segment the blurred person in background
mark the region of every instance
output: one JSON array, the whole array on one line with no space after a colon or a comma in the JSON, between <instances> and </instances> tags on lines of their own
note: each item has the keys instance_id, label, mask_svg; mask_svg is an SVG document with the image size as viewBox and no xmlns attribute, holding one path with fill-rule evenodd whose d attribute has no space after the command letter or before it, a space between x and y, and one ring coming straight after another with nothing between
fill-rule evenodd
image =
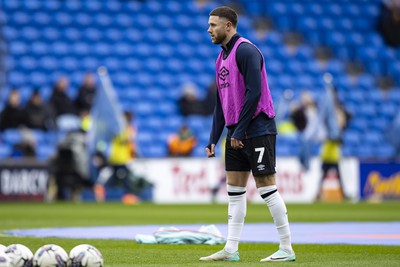
<instances>
[{"instance_id":1,"label":"blurred person in background","mask_svg":"<svg viewBox=\"0 0 400 267\"><path fill-rule=\"evenodd\" d=\"M212 115L215 107L217 95L217 86L215 80L214 80L212 84L211 83L207 89L207 92L205 98L201 100L201 103L202 115L209 116L207 115Z\"/></svg>"},{"instance_id":2,"label":"blurred person in background","mask_svg":"<svg viewBox=\"0 0 400 267\"><path fill-rule=\"evenodd\" d=\"M7 101L5 106L1 112L0 117L0 131L3 131L7 129L14 129L18 128L24 124L24 116L21 104L21 97L19 91L15 88L14 88L10 90Z\"/></svg>"},{"instance_id":3,"label":"blurred person in background","mask_svg":"<svg viewBox=\"0 0 400 267\"><path fill-rule=\"evenodd\" d=\"M177 133L172 134L168 139L168 155L172 157L189 157L193 151L197 143L197 140L187 125L182 125Z\"/></svg>"},{"instance_id":4,"label":"blurred person in background","mask_svg":"<svg viewBox=\"0 0 400 267\"><path fill-rule=\"evenodd\" d=\"M88 155L86 152L86 140L85 133L80 130L75 130L67 133L67 134L57 145L55 156L50 161L50 170L54 177L57 188L56 200L70 200L79 201L82 188L89 188L93 186L93 184L90 179L88 160Z\"/></svg>"},{"instance_id":5,"label":"blurred person in background","mask_svg":"<svg viewBox=\"0 0 400 267\"><path fill-rule=\"evenodd\" d=\"M310 161L312 154L313 147L316 143L316 136L320 128L318 116L318 107L312 95L308 90L304 90L301 94L300 99L300 103L293 105L290 115L291 119L299 134L300 143L299 160L302 166L306 170L308 170L310 166Z\"/></svg>"},{"instance_id":6,"label":"blurred person in background","mask_svg":"<svg viewBox=\"0 0 400 267\"><path fill-rule=\"evenodd\" d=\"M53 90L49 101L52 108L56 117L59 117L60 115L69 114L76 115L77 113L76 107L74 102L70 97L67 92L69 88L69 81L67 77L61 77L61 78L57 80L53 87Z\"/></svg>"},{"instance_id":7,"label":"blurred person in background","mask_svg":"<svg viewBox=\"0 0 400 267\"><path fill-rule=\"evenodd\" d=\"M32 94L25 107L23 111L24 116L25 124L28 128L37 129L47 131L56 129L54 118L49 106L42 100L39 89L35 89Z\"/></svg>"},{"instance_id":8,"label":"blurred person in background","mask_svg":"<svg viewBox=\"0 0 400 267\"><path fill-rule=\"evenodd\" d=\"M392 122L387 129L385 134L386 138L391 145L392 145L394 149L394 153L392 157L392 160L400 162L400 136L399 138L400 130L400 109L399 109L396 116L394 118Z\"/></svg>"},{"instance_id":9,"label":"blurred person in background","mask_svg":"<svg viewBox=\"0 0 400 267\"><path fill-rule=\"evenodd\" d=\"M52 95L51 96L49 102L50 105L55 118L56 124L58 130L64 132L68 132L74 130L80 129L81 120L77 114L77 111L75 103L73 99L71 99L67 92L69 88L69 81L67 77L62 77L57 80L53 87Z\"/></svg>"},{"instance_id":10,"label":"blurred person in background","mask_svg":"<svg viewBox=\"0 0 400 267\"><path fill-rule=\"evenodd\" d=\"M78 89L78 94L75 100L77 108L79 113L87 111L90 111L91 107L93 103L96 90L96 85L94 76L92 73L89 73L85 74L84 79L82 83Z\"/></svg>"},{"instance_id":11,"label":"blurred person in background","mask_svg":"<svg viewBox=\"0 0 400 267\"><path fill-rule=\"evenodd\" d=\"M220 138L225 126L228 130L225 149L225 163L228 198L228 232L227 241L223 249L211 255L199 259L203 261L239 261L240 257L238 252L240 239L247 210L246 186L251 171L254 177L259 194L266 203L271 214L280 239L279 250L260 261L295 261L295 255L291 243L291 236L286 206L278 191L275 180L276 166L276 133L275 116L272 99L267 80L265 61L259 49L248 40L240 36L237 32L238 15L232 8L224 6L216 8L210 12L208 33L210 34L212 43L223 47L216 61L216 73L218 92L209 143L206 148L207 157L215 157L215 147Z\"/></svg>"},{"instance_id":12,"label":"blurred person in background","mask_svg":"<svg viewBox=\"0 0 400 267\"><path fill-rule=\"evenodd\" d=\"M280 99L276 109L276 113L275 120L277 125L278 133L283 135L290 136L296 136L297 130L291 118L290 119L292 109L294 104L292 103L294 96L294 92L290 89L286 89Z\"/></svg>"},{"instance_id":13,"label":"blurred person in background","mask_svg":"<svg viewBox=\"0 0 400 267\"><path fill-rule=\"evenodd\" d=\"M94 188L96 200L102 203L106 198L106 186L111 185L118 185L122 184L124 191L124 195L122 198L122 202L126 204L133 204L138 202L139 200L133 193L134 191L132 177L133 179L133 174L128 165L133 159L137 157L136 144L135 140L136 138L136 127L132 124L133 117L133 113L129 111L124 111L125 124L125 128L119 135L115 136L111 143L109 154L107 158L107 164L101 164L101 169L98 177L95 183L95 188ZM101 155L96 155L99 160Z\"/></svg>"},{"instance_id":14,"label":"blurred person in background","mask_svg":"<svg viewBox=\"0 0 400 267\"><path fill-rule=\"evenodd\" d=\"M37 141L31 130L30 130L26 128L22 128L20 129L21 133L21 138L20 142L13 144L12 148L12 152L10 156L10 157L15 159L16 158L20 159L25 158L29 158L34 159L36 156Z\"/></svg>"},{"instance_id":15,"label":"blurred person in background","mask_svg":"<svg viewBox=\"0 0 400 267\"><path fill-rule=\"evenodd\" d=\"M183 116L196 115L201 115L203 111L202 109L202 105L201 100L198 99L197 94L197 90L196 86L192 83L188 82L183 85L182 94L178 101L178 104L180 112Z\"/></svg>"},{"instance_id":16,"label":"blurred person in background","mask_svg":"<svg viewBox=\"0 0 400 267\"><path fill-rule=\"evenodd\" d=\"M336 121L335 127L338 127L338 134L333 135L329 134L329 125L327 136L323 142L321 147L320 158L321 158L322 176L320 181L318 193L316 199L321 201L324 197L323 184L327 178L335 178L339 182L338 195L333 189L333 194L331 194L330 198L336 200L348 199L343 188L343 177L340 172L341 149L343 141L342 138L343 133L347 127L351 118L351 115L345 108L338 98L336 88L332 87L331 89L333 104L333 111L327 112L327 116ZM327 195L325 198L329 198Z\"/></svg>"},{"instance_id":17,"label":"blurred person in background","mask_svg":"<svg viewBox=\"0 0 400 267\"><path fill-rule=\"evenodd\" d=\"M383 0L381 4L381 12L378 23L378 28L387 45L395 47L400 47L400 0Z\"/></svg>"}]
</instances>

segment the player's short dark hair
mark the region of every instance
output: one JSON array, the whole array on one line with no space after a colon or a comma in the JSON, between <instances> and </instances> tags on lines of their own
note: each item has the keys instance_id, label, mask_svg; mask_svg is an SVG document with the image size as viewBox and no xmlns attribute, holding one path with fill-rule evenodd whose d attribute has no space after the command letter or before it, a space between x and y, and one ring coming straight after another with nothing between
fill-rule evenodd
<instances>
[{"instance_id":1,"label":"player's short dark hair","mask_svg":"<svg viewBox=\"0 0 400 267\"><path fill-rule=\"evenodd\" d=\"M216 16L225 18L232 23L233 27L236 28L237 26L238 20L238 16L235 10L227 6L220 6L222 7L218 7L212 10L209 15L212 16Z\"/></svg>"}]
</instances>

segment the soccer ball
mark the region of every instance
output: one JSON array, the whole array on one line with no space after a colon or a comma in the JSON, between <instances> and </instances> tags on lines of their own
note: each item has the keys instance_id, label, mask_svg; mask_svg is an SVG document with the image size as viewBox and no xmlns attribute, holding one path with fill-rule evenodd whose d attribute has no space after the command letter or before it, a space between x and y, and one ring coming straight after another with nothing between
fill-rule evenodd
<instances>
[{"instance_id":1,"label":"soccer ball","mask_svg":"<svg viewBox=\"0 0 400 267\"><path fill-rule=\"evenodd\" d=\"M66 252L63 248L57 245L53 244L48 244L39 248L36 252L33 257L33 267L67 267L69 262L68 254Z\"/></svg>"},{"instance_id":2,"label":"soccer ball","mask_svg":"<svg viewBox=\"0 0 400 267\"><path fill-rule=\"evenodd\" d=\"M102 267L103 265L103 257L99 250L93 246L92 245L84 244L83 244L75 246L70 252L69 255L71 262L71 267Z\"/></svg>"},{"instance_id":3,"label":"soccer ball","mask_svg":"<svg viewBox=\"0 0 400 267\"><path fill-rule=\"evenodd\" d=\"M13 264L9 256L4 251L0 249L0 267L12 267L13 265Z\"/></svg>"},{"instance_id":4,"label":"soccer ball","mask_svg":"<svg viewBox=\"0 0 400 267\"><path fill-rule=\"evenodd\" d=\"M21 244L12 244L7 247L4 252L8 255L14 267L31 267L32 265L33 254L30 249L25 246Z\"/></svg>"}]
</instances>

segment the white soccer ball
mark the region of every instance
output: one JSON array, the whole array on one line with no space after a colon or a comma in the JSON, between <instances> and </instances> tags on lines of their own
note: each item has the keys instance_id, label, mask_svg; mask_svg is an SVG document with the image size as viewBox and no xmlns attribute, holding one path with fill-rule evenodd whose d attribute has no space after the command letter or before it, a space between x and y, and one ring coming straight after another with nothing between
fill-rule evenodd
<instances>
[{"instance_id":1,"label":"white soccer ball","mask_svg":"<svg viewBox=\"0 0 400 267\"><path fill-rule=\"evenodd\" d=\"M1 244L0 245L0 252L4 252L6 248L7 247Z\"/></svg>"},{"instance_id":2,"label":"white soccer ball","mask_svg":"<svg viewBox=\"0 0 400 267\"><path fill-rule=\"evenodd\" d=\"M103 257L99 250L93 246L88 244L82 244L76 246L70 251L69 255L71 262L71 267L102 267L103 265Z\"/></svg>"},{"instance_id":3,"label":"white soccer ball","mask_svg":"<svg viewBox=\"0 0 400 267\"><path fill-rule=\"evenodd\" d=\"M69 259L68 255L65 250L61 247L57 245L53 244L48 244L39 248L34 255L33 260L33 267L67 267L69 263Z\"/></svg>"},{"instance_id":4,"label":"white soccer ball","mask_svg":"<svg viewBox=\"0 0 400 267\"><path fill-rule=\"evenodd\" d=\"M25 246L26 245L18 244L12 244L7 247L4 252L8 255L14 267L31 267L32 265L33 254L30 249Z\"/></svg>"},{"instance_id":5,"label":"white soccer ball","mask_svg":"<svg viewBox=\"0 0 400 267\"><path fill-rule=\"evenodd\" d=\"M0 267L13 267L13 264L9 256L4 251L0 250Z\"/></svg>"}]
</instances>

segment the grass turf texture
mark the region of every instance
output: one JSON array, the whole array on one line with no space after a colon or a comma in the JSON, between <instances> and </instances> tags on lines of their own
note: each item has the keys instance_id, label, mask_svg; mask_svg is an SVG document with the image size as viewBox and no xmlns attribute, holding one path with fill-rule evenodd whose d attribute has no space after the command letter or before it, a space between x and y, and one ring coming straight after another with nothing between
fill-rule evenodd
<instances>
[{"instance_id":1,"label":"grass turf texture","mask_svg":"<svg viewBox=\"0 0 400 267\"><path fill-rule=\"evenodd\" d=\"M4 245L19 243L26 245L34 252L42 245L52 243L62 246L67 252L78 244L89 243L99 248L105 259L105 266L121 267L130 266L256 266L269 264L283 266L400 266L400 247L396 246L319 245L294 245L297 256L297 261L292 263L259 263L260 259L265 257L277 250L277 244L240 244L241 261L236 263L220 262L198 262L199 257L211 254L224 246L192 245L139 245L130 240L67 239L57 238L39 238L13 237L0 235L0 243ZM77 204L73 203L0 203L0 232L13 229L52 227L120 225L151 224L166 224L199 223L203 224L218 223L226 223L226 205L164 205L142 204L134 206L127 206L117 203L106 203L102 204L92 203ZM380 204L358 203L325 204L320 203L308 205L288 205L290 221L295 222L360 221L400 221L399 202L385 202ZM250 204L245 222L271 222L272 220L267 209L264 205L258 205Z\"/></svg>"}]
</instances>

